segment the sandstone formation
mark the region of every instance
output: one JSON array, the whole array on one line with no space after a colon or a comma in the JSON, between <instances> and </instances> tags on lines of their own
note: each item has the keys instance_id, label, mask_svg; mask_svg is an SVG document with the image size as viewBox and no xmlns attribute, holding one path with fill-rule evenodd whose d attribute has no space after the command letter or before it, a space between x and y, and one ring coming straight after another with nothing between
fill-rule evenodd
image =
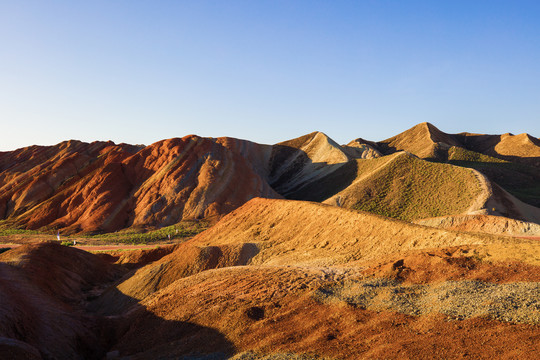
<instances>
[{"instance_id":1,"label":"sandstone formation","mask_svg":"<svg viewBox=\"0 0 540 360\"><path fill-rule=\"evenodd\" d=\"M483 359L502 354L532 359L538 347L540 316L537 311L539 285L540 243L528 240L435 229L341 208L302 201L254 199L226 216L212 228L176 248L172 253L122 278L95 301L93 311L118 318L121 331L111 349L120 355L138 359L191 356L225 359L367 359L411 357L425 359L434 357L459 358L468 355ZM524 245L533 258L523 257L521 249ZM503 252L490 251L503 246Z\"/></svg>"},{"instance_id":2,"label":"sandstone formation","mask_svg":"<svg viewBox=\"0 0 540 360\"><path fill-rule=\"evenodd\" d=\"M107 143L96 143L88 144L77 142L62 143L54 147L34 147L11 153L0 154L2 175L0 202L0 212L9 224L30 229L61 229L63 233L104 231L109 232L129 227L161 226L174 224L183 219L216 219L254 197L280 197L239 153L231 151L216 141L194 136L161 141L143 148Z\"/></svg>"},{"instance_id":3,"label":"sandstone formation","mask_svg":"<svg viewBox=\"0 0 540 360\"><path fill-rule=\"evenodd\" d=\"M92 359L115 358L144 359L169 358L192 359L346 359L454 358L471 357L480 359L501 358L534 359L540 348L539 338L540 243L536 240L432 228L362 212L312 202L256 198L226 215L210 229L181 244L162 249L137 250L133 255L97 255L52 243L26 245L0 254L0 358L57 359ZM135 262L143 267L132 269Z\"/></svg>"},{"instance_id":4,"label":"sandstone formation","mask_svg":"<svg viewBox=\"0 0 540 360\"><path fill-rule=\"evenodd\" d=\"M265 145L233 138L204 138L193 135L160 141L148 146L136 146L106 142L83 143L78 141L67 141L54 146L34 146L0 154L0 227L29 229L52 233L58 230L63 234L112 232L127 228L144 230L176 224L180 221L204 219L214 223L226 214L256 197L315 201L365 211L409 221L431 217L473 214L496 215L540 224L540 194L537 184L540 177L540 140L526 134L510 135L445 134L430 123L422 123L385 141L373 142L359 138L342 147L320 131L273 145Z\"/></svg>"}]
</instances>

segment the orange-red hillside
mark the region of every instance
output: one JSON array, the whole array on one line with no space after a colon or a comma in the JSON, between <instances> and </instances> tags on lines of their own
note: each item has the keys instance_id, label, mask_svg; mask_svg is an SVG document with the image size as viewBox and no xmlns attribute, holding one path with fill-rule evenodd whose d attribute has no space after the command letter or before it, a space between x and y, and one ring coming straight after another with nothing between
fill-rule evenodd
<instances>
[{"instance_id":1,"label":"orange-red hillside","mask_svg":"<svg viewBox=\"0 0 540 360\"><path fill-rule=\"evenodd\" d=\"M61 228L65 232L113 231L132 226L160 226L173 224L183 219L200 218L217 219L255 196L280 197L253 169L245 158L212 140L193 136L187 136L158 142L142 149L109 143L97 143L87 144L79 142L63 143L53 147L34 147L1 155L2 172L1 177L0 213L9 223L31 229Z\"/></svg>"},{"instance_id":2,"label":"orange-red hillside","mask_svg":"<svg viewBox=\"0 0 540 360\"><path fill-rule=\"evenodd\" d=\"M369 214L317 203L287 200L275 200L256 198L226 216L211 228L177 247L174 252L138 270L105 293L95 306L104 314L124 312L135 301L139 301L179 279L210 269L244 265L267 265L336 266L350 263L371 261L384 256L408 251L455 246L484 246L496 244L509 249L521 245L521 240L504 237L456 232L416 225ZM530 261L538 264L539 244L530 244L529 252L536 260ZM516 252L507 257L520 255Z\"/></svg>"}]
</instances>

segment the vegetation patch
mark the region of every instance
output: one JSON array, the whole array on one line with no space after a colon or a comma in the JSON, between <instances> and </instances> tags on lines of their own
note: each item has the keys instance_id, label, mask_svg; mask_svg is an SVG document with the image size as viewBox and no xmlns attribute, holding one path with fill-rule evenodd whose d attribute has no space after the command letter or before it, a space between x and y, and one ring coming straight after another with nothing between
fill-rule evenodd
<instances>
[{"instance_id":1,"label":"vegetation patch","mask_svg":"<svg viewBox=\"0 0 540 360\"><path fill-rule=\"evenodd\" d=\"M509 163L507 161L486 155L459 147L452 146L448 151L448 161L459 161L472 162L493 163Z\"/></svg>"},{"instance_id":2,"label":"vegetation patch","mask_svg":"<svg viewBox=\"0 0 540 360\"><path fill-rule=\"evenodd\" d=\"M19 234L26 235L34 235L43 234L42 232L34 230L29 230L17 228L13 228L3 227L5 228L0 228L0 236L21 235Z\"/></svg>"},{"instance_id":3,"label":"vegetation patch","mask_svg":"<svg viewBox=\"0 0 540 360\"><path fill-rule=\"evenodd\" d=\"M422 160L409 155L400 154L378 171L371 170L375 160L358 160L358 172L365 171L374 171L370 177L358 184L354 190L357 201L353 208L359 210L366 211L389 217L410 221L423 218L440 216L461 213L468 209L481 190L480 185L472 172L463 168Z\"/></svg>"},{"instance_id":4,"label":"vegetation patch","mask_svg":"<svg viewBox=\"0 0 540 360\"><path fill-rule=\"evenodd\" d=\"M102 240L105 242L113 242L131 244L142 244L182 239L192 237L207 229L210 226L208 221L199 220L201 221L186 221L173 225L154 230L146 231L142 231L138 229L127 229L112 233L99 234L83 236L85 238Z\"/></svg>"},{"instance_id":5,"label":"vegetation patch","mask_svg":"<svg viewBox=\"0 0 540 360\"><path fill-rule=\"evenodd\" d=\"M500 321L519 323L540 324L540 314L538 310L540 303L538 296L540 289L540 283L534 282L520 282L504 284L496 284L479 281L449 281L438 284L404 285L394 280L382 279L345 282L342 286L321 287L315 294L317 301L326 302L334 300L343 301L352 306L378 311L390 310L417 316L432 313L439 313L444 314L455 320L461 320L476 317L487 317Z\"/></svg>"},{"instance_id":6,"label":"vegetation patch","mask_svg":"<svg viewBox=\"0 0 540 360\"><path fill-rule=\"evenodd\" d=\"M141 229L129 228L121 230L117 232L98 234L76 234L69 236L61 235L62 245L69 246L74 245L72 240L98 240L104 244L110 243L133 244L133 245L186 239L196 235L210 227L209 221L201 220L199 221L183 221L174 225L169 226L158 229ZM21 229L19 228L11 228L6 225L0 226L0 236L5 236L22 235L25 237L31 237L34 235L47 235L51 237L50 239L56 239L56 230L52 230L47 232L43 231Z\"/></svg>"}]
</instances>

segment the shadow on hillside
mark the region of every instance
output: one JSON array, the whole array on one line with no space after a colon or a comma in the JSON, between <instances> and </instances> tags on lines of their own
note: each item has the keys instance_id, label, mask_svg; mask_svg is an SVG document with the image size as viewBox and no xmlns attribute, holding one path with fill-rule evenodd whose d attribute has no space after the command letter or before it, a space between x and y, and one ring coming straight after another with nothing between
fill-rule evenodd
<instances>
[{"instance_id":1,"label":"shadow on hillside","mask_svg":"<svg viewBox=\"0 0 540 360\"><path fill-rule=\"evenodd\" d=\"M538 183L540 176L540 170L533 167L517 163L499 163L475 161L451 160L447 163L462 167L471 168L479 171L486 176L490 181L494 182L516 197L520 200L533 206L540 207L540 187Z\"/></svg>"},{"instance_id":2,"label":"shadow on hillside","mask_svg":"<svg viewBox=\"0 0 540 360\"><path fill-rule=\"evenodd\" d=\"M121 315L102 317L99 332L101 337L107 346L107 351L102 356L108 353L108 358L121 358L125 356L135 359L153 359L162 358L200 360L226 360L236 352L235 346L220 332L212 328L203 326L187 321L167 320L156 315L137 303Z\"/></svg>"},{"instance_id":3,"label":"shadow on hillside","mask_svg":"<svg viewBox=\"0 0 540 360\"><path fill-rule=\"evenodd\" d=\"M27 253L15 254L13 258L8 257L11 251L1 255L3 259L0 261L0 359L16 358L14 354L22 353L20 358L71 359L112 359L137 354L136 359L183 358L213 360L226 359L235 352L235 346L219 331L187 321L193 314L182 314L182 319L164 319L169 314L166 309L157 309L162 313L154 314L138 303L137 300L123 294L113 287L116 282L125 273L121 264L110 267L97 256L80 250L49 243L27 246ZM115 293L114 300L127 305L109 317L91 306L99 298L95 296L104 288ZM31 262L18 268L16 254ZM101 266L106 268L101 277L96 271ZM102 307L113 306L117 304L103 303ZM30 358L23 354L39 354ZM18 248L19 253L24 247Z\"/></svg>"},{"instance_id":4,"label":"shadow on hillside","mask_svg":"<svg viewBox=\"0 0 540 360\"><path fill-rule=\"evenodd\" d=\"M163 302L155 307L155 312L150 311L140 304L139 300L120 291L116 285L127 281L137 273L135 269L108 286L104 292L90 300L86 307L87 311L103 320L103 339L110 339L107 347L113 351L118 351L120 356L142 354L138 358L151 359L163 357L170 358L180 358L189 355L189 359L200 359L211 360L226 359L235 352L235 347L225 336L215 329L180 320L189 319L197 314L181 311L183 298L177 300L174 293L162 298ZM174 263L173 267L174 279L162 274L167 272L167 266L162 263L150 264L147 273L151 275L143 279L137 279L135 286L152 290L139 298L149 298L160 289L172 284L177 280L207 270L222 267L245 265L260 251L255 244L245 243L240 248L234 249L227 248L228 252L217 246L204 247L191 255L195 256L187 260L182 257L170 261ZM184 255L189 254L190 250L183 247ZM162 316L174 318L174 320L161 318ZM231 261L225 261L229 255ZM154 299L160 299L158 294Z\"/></svg>"},{"instance_id":5,"label":"shadow on hillside","mask_svg":"<svg viewBox=\"0 0 540 360\"><path fill-rule=\"evenodd\" d=\"M313 162L306 152L297 148L283 145L274 145L272 151L270 162L268 180L271 187L281 195L288 199L314 201L320 202L329 198L348 187L354 180L357 175L357 164L354 159L344 163L330 164L323 162ZM303 174L304 168L310 168L310 174Z\"/></svg>"}]
</instances>

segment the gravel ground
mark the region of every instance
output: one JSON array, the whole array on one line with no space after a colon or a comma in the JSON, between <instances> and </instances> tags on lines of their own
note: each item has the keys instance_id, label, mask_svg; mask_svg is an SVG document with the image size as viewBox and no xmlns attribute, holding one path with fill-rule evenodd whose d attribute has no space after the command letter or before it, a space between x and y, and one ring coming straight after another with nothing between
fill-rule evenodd
<instances>
[{"instance_id":1,"label":"gravel ground","mask_svg":"<svg viewBox=\"0 0 540 360\"><path fill-rule=\"evenodd\" d=\"M244 353L238 354L229 360L333 360L327 357L322 357L314 355L301 354L283 353L267 354L265 355L249 351Z\"/></svg>"},{"instance_id":2,"label":"gravel ground","mask_svg":"<svg viewBox=\"0 0 540 360\"><path fill-rule=\"evenodd\" d=\"M450 281L434 284L410 285L404 285L394 280L376 279L377 280L351 281L318 289L315 295L316 299L323 302L329 302L338 301L362 308L378 311L388 310L401 312L410 315L424 315L430 313L441 313L457 320L475 317L488 317L500 321L531 324L540 324L540 282L519 282L503 284L497 284L478 281Z\"/></svg>"},{"instance_id":3,"label":"gravel ground","mask_svg":"<svg viewBox=\"0 0 540 360\"><path fill-rule=\"evenodd\" d=\"M198 355L186 356L178 358L176 360L334 360L331 358L318 356L316 355L300 354L286 353L264 354L249 351L247 352L239 353L232 357L226 355L221 353L215 354ZM126 360L129 358L125 358Z\"/></svg>"}]
</instances>

